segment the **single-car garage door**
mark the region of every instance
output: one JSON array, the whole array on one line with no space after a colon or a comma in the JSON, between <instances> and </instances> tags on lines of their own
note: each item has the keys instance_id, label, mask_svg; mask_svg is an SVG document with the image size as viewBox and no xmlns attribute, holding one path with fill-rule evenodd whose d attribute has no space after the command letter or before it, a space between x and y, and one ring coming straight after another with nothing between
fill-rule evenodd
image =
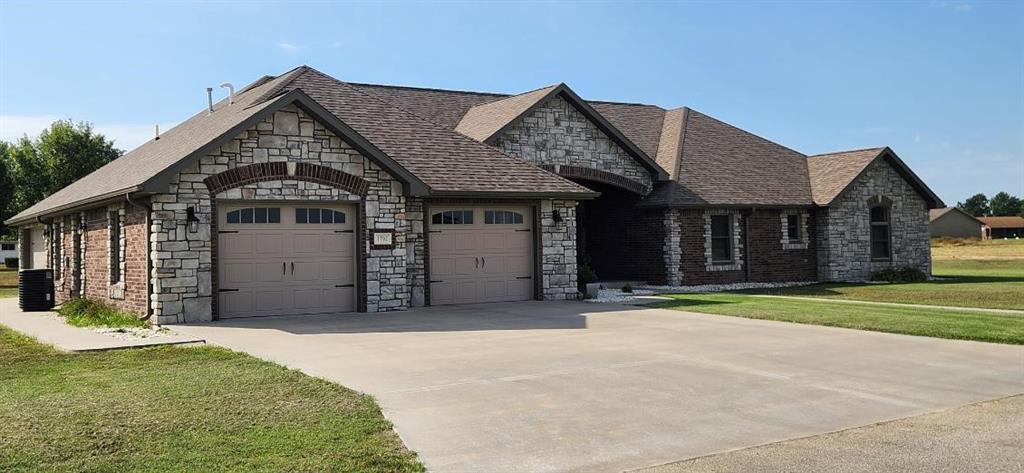
<instances>
[{"instance_id":1,"label":"single-car garage door","mask_svg":"<svg viewBox=\"0 0 1024 473\"><path fill-rule=\"evenodd\" d=\"M291 314L355 311L355 245L356 211L353 205L331 205L315 202L290 205L259 203L220 204L218 250L219 316L223 318Z\"/></svg>"},{"instance_id":2,"label":"single-car garage door","mask_svg":"<svg viewBox=\"0 0 1024 473\"><path fill-rule=\"evenodd\" d=\"M533 297L532 227L531 208L523 206L432 207L430 211L430 268L430 300L432 305L528 300Z\"/></svg>"}]
</instances>

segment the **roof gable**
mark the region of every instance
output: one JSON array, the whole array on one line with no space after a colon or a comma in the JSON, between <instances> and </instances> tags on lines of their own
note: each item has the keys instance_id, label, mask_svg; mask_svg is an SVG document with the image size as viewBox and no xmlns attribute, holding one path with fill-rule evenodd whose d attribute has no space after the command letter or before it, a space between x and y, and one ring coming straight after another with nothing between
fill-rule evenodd
<instances>
[{"instance_id":1,"label":"roof gable","mask_svg":"<svg viewBox=\"0 0 1024 473\"><path fill-rule=\"evenodd\" d=\"M883 159L890 163L903 178L926 200L929 210L945 206L942 200L888 147L837 152L817 155L808 157L808 167L816 206L826 206L843 195L875 160Z\"/></svg>"},{"instance_id":2,"label":"roof gable","mask_svg":"<svg viewBox=\"0 0 1024 473\"><path fill-rule=\"evenodd\" d=\"M552 98L560 95L597 127L643 166L651 172L655 181L668 179L668 173L649 156L589 104L573 92L569 87L563 83L478 105L470 109L456 127L457 131L480 142L489 143L519 120L547 102Z\"/></svg>"},{"instance_id":3,"label":"roof gable","mask_svg":"<svg viewBox=\"0 0 1024 473\"><path fill-rule=\"evenodd\" d=\"M957 214L972 220L980 225L984 225L984 222L957 207L948 207L929 210L929 218L930 222L935 222L950 215Z\"/></svg>"}]
</instances>

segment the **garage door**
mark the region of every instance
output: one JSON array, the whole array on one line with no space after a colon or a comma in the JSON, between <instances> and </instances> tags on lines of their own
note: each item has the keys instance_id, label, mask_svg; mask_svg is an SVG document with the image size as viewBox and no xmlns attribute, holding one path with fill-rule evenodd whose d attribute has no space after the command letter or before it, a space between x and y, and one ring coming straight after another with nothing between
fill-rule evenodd
<instances>
[{"instance_id":1,"label":"garage door","mask_svg":"<svg viewBox=\"0 0 1024 473\"><path fill-rule=\"evenodd\" d=\"M433 207L430 211L430 297L432 305L528 300L533 298L532 227L531 211L529 207L496 207Z\"/></svg>"},{"instance_id":2,"label":"garage door","mask_svg":"<svg viewBox=\"0 0 1024 473\"><path fill-rule=\"evenodd\" d=\"M218 249L219 314L221 318L355 311L355 240L356 208L350 205L335 206L311 202L307 204L285 205L254 203L221 205L219 210Z\"/></svg>"}]
</instances>

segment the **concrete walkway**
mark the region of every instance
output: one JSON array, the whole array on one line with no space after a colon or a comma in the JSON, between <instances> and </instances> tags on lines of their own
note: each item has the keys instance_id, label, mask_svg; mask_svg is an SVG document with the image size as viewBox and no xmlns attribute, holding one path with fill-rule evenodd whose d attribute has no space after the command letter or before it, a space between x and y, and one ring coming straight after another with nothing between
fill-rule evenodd
<instances>
[{"instance_id":1,"label":"concrete walkway","mask_svg":"<svg viewBox=\"0 0 1024 473\"><path fill-rule=\"evenodd\" d=\"M929 305L871 301L866 301L842 299L808 296L789 296L758 294L752 294L753 297L822 302L847 304L880 306L953 311L983 313L995 315L1014 316L1024 317L1024 310L1001 309L966 307L944 306Z\"/></svg>"},{"instance_id":2,"label":"concrete walkway","mask_svg":"<svg viewBox=\"0 0 1024 473\"><path fill-rule=\"evenodd\" d=\"M755 471L772 472L795 471L827 471L832 473L917 472L942 472L983 473L1024 471L1024 397L1016 396L914 417L826 434L723 453L637 471L637 473L701 473Z\"/></svg>"},{"instance_id":3,"label":"concrete walkway","mask_svg":"<svg viewBox=\"0 0 1024 473\"><path fill-rule=\"evenodd\" d=\"M64 351L73 352L93 351L175 344L204 343L201 338L172 331L168 334L146 339L122 339L87 328L74 327L67 324L54 312L23 312L19 309L16 298L0 298L0 324L8 327Z\"/></svg>"},{"instance_id":4,"label":"concrete walkway","mask_svg":"<svg viewBox=\"0 0 1024 473\"><path fill-rule=\"evenodd\" d=\"M253 318L175 327L183 333L301 370L375 396L407 445L418 454L432 472L475 472L622 471L918 415L1024 392L1024 347L901 335L606 304L526 302L429 308L397 313Z\"/></svg>"}]
</instances>

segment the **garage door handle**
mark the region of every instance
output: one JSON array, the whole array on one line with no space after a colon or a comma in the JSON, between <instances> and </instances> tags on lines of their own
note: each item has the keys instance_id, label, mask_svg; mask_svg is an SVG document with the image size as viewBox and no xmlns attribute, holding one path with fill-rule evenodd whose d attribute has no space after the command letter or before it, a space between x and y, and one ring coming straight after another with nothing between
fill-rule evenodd
<instances>
[{"instance_id":1,"label":"garage door handle","mask_svg":"<svg viewBox=\"0 0 1024 473\"><path fill-rule=\"evenodd\" d=\"M475 268L479 268L480 266L480 262L478 257L475 257Z\"/></svg>"},{"instance_id":2,"label":"garage door handle","mask_svg":"<svg viewBox=\"0 0 1024 473\"><path fill-rule=\"evenodd\" d=\"M291 269L290 274L294 275L294 262L291 262Z\"/></svg>"},{"instance_id":3,"label":"garage door handle","mask_svg":"<svg viewBox=\"0 0 1024 473\"><path fill-rule=\"evenodd\" d=\"M286 274L286 264L284 261L282 264L282 274Z\"/></svg>"},{"instance_id":4,"label":"garage door handle","mask_svg":"<svg viewBox=\"0 0 1024 473\"><path fill-rule=\"evenodd\" d=\"M487 266L486 265L486 261L484 257L481 257L482 264L480 265L483 267Z\"/></svg>"}]
</instances>

